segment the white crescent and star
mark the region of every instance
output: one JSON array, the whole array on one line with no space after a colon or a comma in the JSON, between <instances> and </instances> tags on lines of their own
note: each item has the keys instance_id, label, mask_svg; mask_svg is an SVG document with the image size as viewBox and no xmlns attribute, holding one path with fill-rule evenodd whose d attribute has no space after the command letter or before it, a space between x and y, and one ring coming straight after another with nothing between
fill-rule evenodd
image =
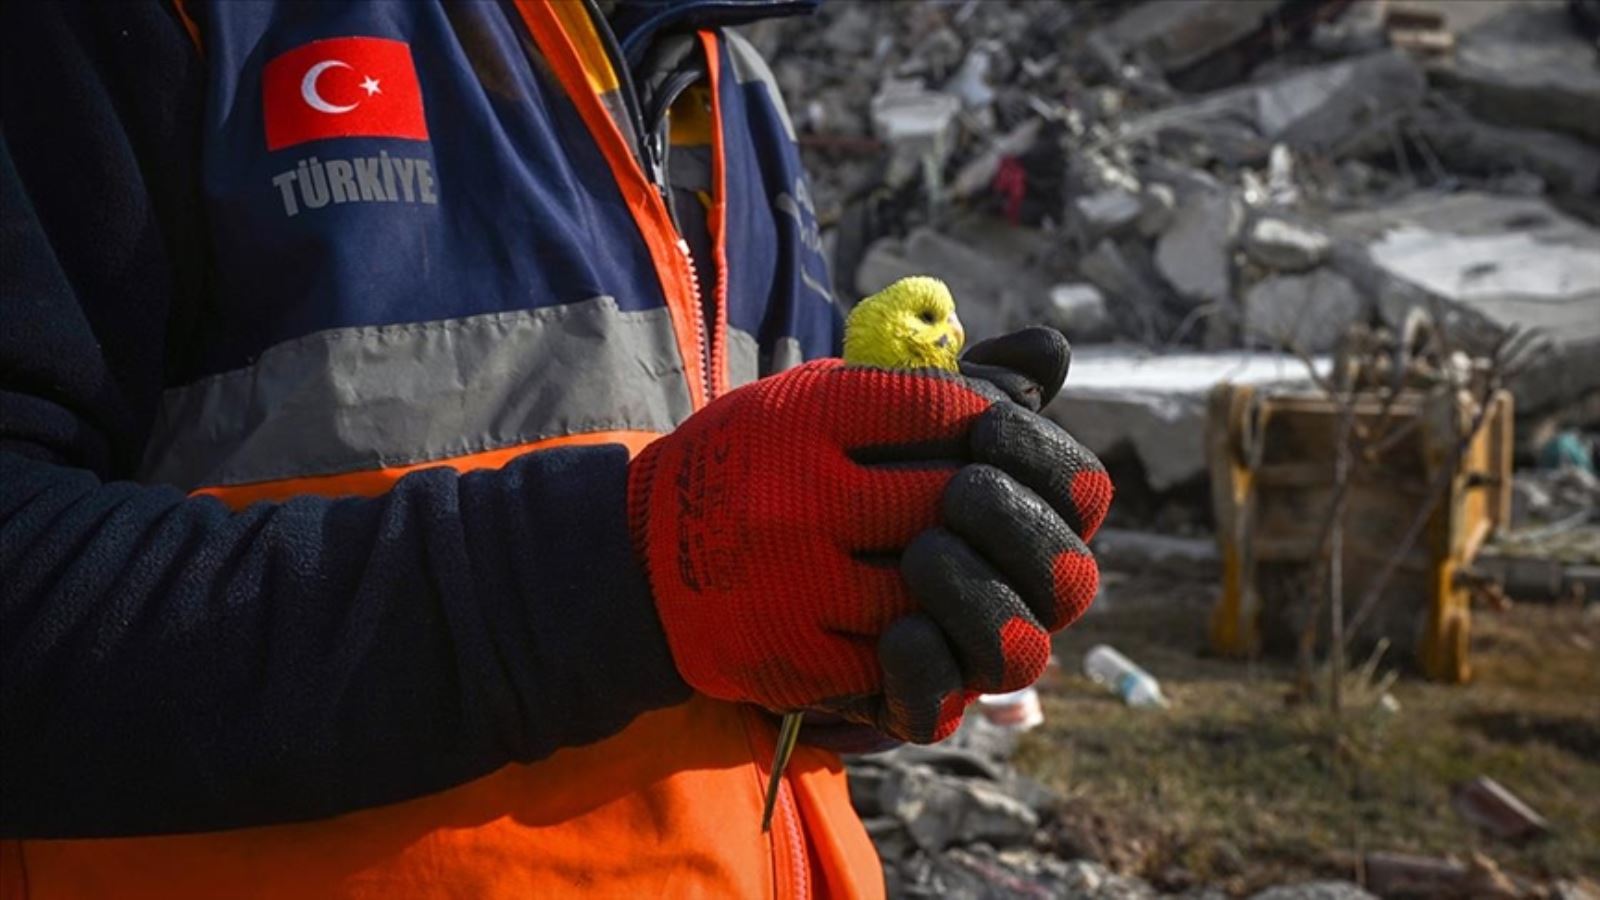
<instances>
[{"instance_id":1,"label":"white crescent and star","mask_svg":"<svg viewBox=\"0 0 1600 900\"><path fill-rule=\"evenodd\" d=\"M324 72L332 68L351 69L350 65L341 60L329 59L314 64L306 72L301 81L301 95L306 104L317 111L328 114L341 114L350 112L359 106L359 102L346 105L334 104L327 101L317 91L317 81ZM367 75L360 86L370 97L381 92L380 81Z\"/></svg>"}]
</instances>

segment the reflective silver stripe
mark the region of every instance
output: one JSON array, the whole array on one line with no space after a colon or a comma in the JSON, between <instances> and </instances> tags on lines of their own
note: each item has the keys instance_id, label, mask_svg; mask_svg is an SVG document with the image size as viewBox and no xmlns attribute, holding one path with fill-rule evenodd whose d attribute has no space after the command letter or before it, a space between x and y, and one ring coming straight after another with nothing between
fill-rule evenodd
<instances>
[{"instance_id":1,"label":"reflective silver stripe","mask_svg":"<svg viewBox=\"0 0 1600 900\"><path fill-rule=\"evenodd\" d=\"M330 330L268 348L253 365L167 391L144 459L143 478L189 489L406 465L492 450L570 434L612 430L669 431L692 411L687 382L666 308L623 313L609 296L559 306L414 324Z\"/></svg>"},{"instance_id":2,"label":"reflective silver stripe","mask_svg":"<svg viewBox=\"0 0 1600 900\"><path fill-rule=\"evenodd\" d=\"M621 91L619 89L597 93L597 95L609 116L621 133L629 148L638 147L638 137L636 133L633 120Z\"/></svg>"},{"instance_id":3,"label":"reflective silver stripe","mask_svg":"<svg viewBox=\"0 0 1600 900\"><path fill-rule=\"evenodd\" d=\"M742 330L730 327L727 330L727 364L730 387L737 387L754 381L761 376L759 344L754 336Z\"/></svg>"},{"instance_id":4,"label":"reflective silver stripe","mask_svg":"<svg viewBox=\"0 0 1600 900\"><path fill-rule=\"evenodd\" d=\"M763 375L779 373L799 365L806 361L798 339L791 337L781 337L776 343L767 362L767 366L763 371Z\"/></svg>"},{"instance_id":5,"label":"reflective silver stripe","mask_svg":"<svg viewBox=\"0 0 1600 900\"><path fill-rule=\"evenodd\" d=\"M796 140L796 134L777 82L767 63L748 40L730 29L723 29L718 33L725 37L735 77L740 84L759 82L766 87L769 99L779 116L786 133L791 142Z\"/></svg>"}]
</instances>

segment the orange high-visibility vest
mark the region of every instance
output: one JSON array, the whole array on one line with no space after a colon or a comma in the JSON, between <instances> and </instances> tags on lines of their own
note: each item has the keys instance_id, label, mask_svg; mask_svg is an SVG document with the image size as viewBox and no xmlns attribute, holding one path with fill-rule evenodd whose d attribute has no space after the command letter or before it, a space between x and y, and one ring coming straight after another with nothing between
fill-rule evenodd
<instances>
[{"instance_id":1,"label":"orange high-visibility vest","mask_svg":"<svg viewBox=\"0 0 1600 900\"><path fill-rule=\"evenodd\" d=\"M682 705L645 714L611 737L528 765L512 764L483 778L428 796L320 821L199 834L82 840L0 841L0 900L57 898L582 897L882 897L880 861L849 802L842 766L835 754L798 747L785 777L772 830L763 834L759 821L776 731L770 716L738 705L697 697ZM728 333L724 295L710 336L700 332L701 304L679 240L660 196L633 159L613 117L618 81L582 4L526 0L515 5L529 36L576 107L607 161L661 277L669 314L658 318L629 317L603 302L573 304L568 315L585 341L621 336L620 345L677 348L682 374L660 406L679 418L757 370L752 341ZM614 441L636 452L659 432L629 425L609 430L566 429L554 421L542 440L409 464L218 484L199 480L193 488L236 506L306 495L377 495L415 468L444 465L463 471L500 466L529 449ZM235 382L260 393L263 379L252 376L169 392L157 433L173 459L204 459L213 469L249 455L220 442L203 411L258 398L225 396ZM723 185L721 34L700 33L710 70L710 142L714 184L708 218L719 257L725 253L726 209ZM617 366L585 377L618 381L611 389L647 399L660 381L640 381L645 366ZM561 345L564 335L550 328L524 350L531 354L585 353L592 344ZM314 383L329 361L308 357L295 376ZM392 353L427 354L427 347L396 340ZM276 448L273 465L294 465L289 458Z\"/></svg>"}]
</instances>

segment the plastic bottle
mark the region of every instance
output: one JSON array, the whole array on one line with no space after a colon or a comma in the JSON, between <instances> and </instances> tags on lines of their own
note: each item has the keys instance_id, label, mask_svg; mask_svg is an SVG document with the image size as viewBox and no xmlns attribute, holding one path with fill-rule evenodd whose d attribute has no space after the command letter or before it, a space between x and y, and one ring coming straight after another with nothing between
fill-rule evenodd
<instances>
[{"instance_id":1,"label":"plastic bottle","mask_svg":"<svg viewBox=\"0 0 1600 900\"><path fill-rule=\"evenodd\" d=\"M1103 644L1093 647L1086 655L1084 661L1084 672L1090 679L1117 694L1128 705L1134 707L1167 707L1171 704L1163 695L1156 679L1112 647Z\"/></svg>"}]
</instances>

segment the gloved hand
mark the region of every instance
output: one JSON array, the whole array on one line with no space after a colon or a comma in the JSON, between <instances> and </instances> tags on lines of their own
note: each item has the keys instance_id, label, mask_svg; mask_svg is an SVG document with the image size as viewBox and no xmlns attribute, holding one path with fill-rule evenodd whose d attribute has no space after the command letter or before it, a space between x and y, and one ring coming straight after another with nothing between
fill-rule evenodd
<instances>
[{"instance_id":1,"label":"gloved hand","mask_svg":"<svg viewBox=\"0 0 1600 900\"><path fill-rule=\"evenodd\" d=\"M1048 632L1075 619L1094 594L1096 573L1078 535L1091 533L1104 513L1111 491L1098 462L1058 429L986 382L928 370L896 371L851 367L826 359L730 392L643 451L630 469L630 514L674 659L688 684L716 698L754 702L775 710L824 709L903 739L928 741L948 735L975 692L1016 689L1036 679L1048 658ZM1053 394L1065 370L1065 341L1058 336L1059 360L1041 365L1042 356L1026 353L1041 399ZM1014 341L1004 342L993 363L1018 372Z\"/></svg>"}]
</instances>

